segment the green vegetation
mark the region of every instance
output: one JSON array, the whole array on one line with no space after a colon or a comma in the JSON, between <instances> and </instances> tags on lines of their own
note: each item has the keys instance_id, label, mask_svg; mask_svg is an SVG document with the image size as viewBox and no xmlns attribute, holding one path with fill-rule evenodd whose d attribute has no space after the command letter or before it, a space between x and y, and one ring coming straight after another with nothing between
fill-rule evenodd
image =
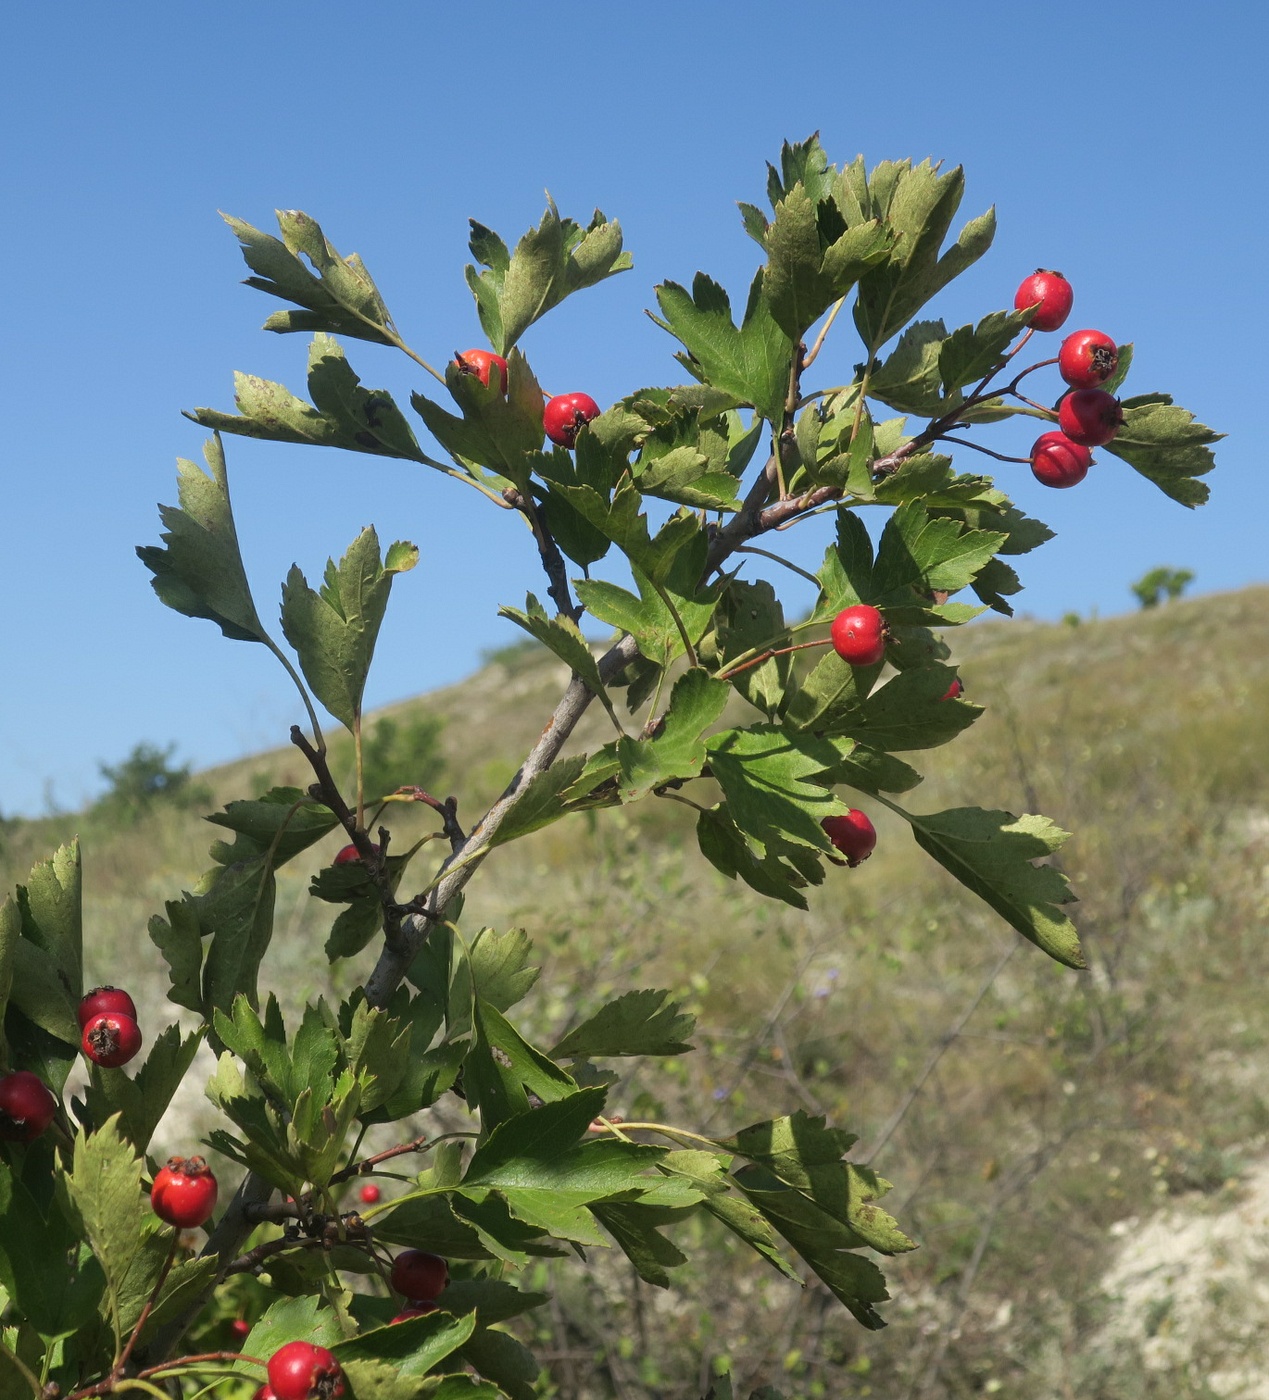
<instances>
[{"instance_id":1,"label":"green vegetation","mask_svg":"<svg viewBox=\"0 0 1269 1400\"><path fill-rule=\"evenodd\" d=\"M729 1242L697 1222L685 1297L640 1284L617 1251L591 1250L588 1272L540 1266L558 1295L534 1339L559 1397L700 1397L704 1357L730 1356L738 1396L769 1383L796 1397L1079 1396L1089 1400L1203 1396L1213 1367L1254 1370L1260 1341L1232 1316L1225 1331L1187 1334L1166 1295L1110 1340L1117 1305L1099 1286L1118 1244L1164 1206L1216 1220L1269 1151L1269 1026L1263 1014L1269 907L1269 589L1255 589L1071 627L1022 621L985 623L958 633L956 662L972 699L990 708L964 741L942 751L912 806L923 811L973 798L1005 807L1016 792L1078 834L1061 859L1082 900L1076 912L1090 971L1059 969L918 853L903 824L880 813L878 853L863 867L833 873L806 913L753 900L706 865L687 836L690 813L669 801L591 815L584 833L553 828L497 854L469 899L468 923L537 929L542 993L527 1000L528 1032L552 1042L631 982L670 988L699 1018L695 1052L643 1067L614 1108L629 1120L670 1116L715 1133L797 1105L863 1127L860 1155L896 1184L894 1209L923 1247L889 1263L891 1326L876 1335L855 1327L826 1294L730 1261ZM466 682L396 709L368 732L405 769L384 773L378 786L443 782L470 814L499 789L558 687L559 661L515 647ZM203 861L208 828L181 807L92 832L84 857L91 978L125 978L140 1002L157 1003L167 984L145 923ZM322 957L323 909L307 896L307 878L333 854L333 845L281 873L274 988L289 1011L333 979L340 994L356 973ZM304 778L300 756L284 749L198 776L212 797ZM66 817L8 824L1 860L10 887L76 826ZM439 828L430 809L395 802L384 813L397 847ZM1141 1349L1162 1339L1178 1346L1150 1371Z\"/></svg>"}]
</instances>

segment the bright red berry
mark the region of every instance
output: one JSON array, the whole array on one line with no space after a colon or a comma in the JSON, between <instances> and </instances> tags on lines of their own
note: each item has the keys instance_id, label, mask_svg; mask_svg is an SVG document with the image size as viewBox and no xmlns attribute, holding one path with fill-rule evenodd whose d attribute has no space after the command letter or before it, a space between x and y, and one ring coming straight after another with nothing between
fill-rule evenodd
<instances>
[{"instance_id":1,"label":"bright red berry","mask_svg":"<svg viewBox=\"0 0 1269 1400\"><path fill-rule=\"evenodd\" d=\"M394 1290L413 1302L432 1301L440 1295L448 1280L448 1266L445 1259L435 1254L416 1249L401 1251L394 1260L390 1278L391 1285Z\"/></svg>"},{"instance_id":2,"label":"bright red berry","mask_svg":"<svg viewBox=\"0 0 1269 1400\"><path fill-rule=\"evenodd\" d=\"M880 611L871 605L857 604L839 612L832 623L830 631L832 644L839 656L853 666L864 666L876 664L883 658L889 631Z\"/></svg>"},{"instance_id":3,"label":"bright red berry","mask_svg":"<svg viewBox=\"0 0 1269 1400\"><path fill-rule=\"evenodd\" d=\"M1059 348L1058 367L1063 379L1075 389L1098 388L1114 374L1118 366L1118 350L1116 344L1101 331L1087 329L1074 332L1066 337Z\"/></svg>"},{"instance_id":4,"label":"bright red berry","mask_svg":"<svg viewBox=\"0 0 1269 1400\"><path fill-rule=\"evenodd\" d=\"M245 1340L250 1334L252 1327L251 1323L243 1318L236 1318L231 1321L230 1329L236 1340Z\"/></svg>"},{"instance_id":5,"label":"bright red berry","mask_svg":"<svg viewBox=\"0 0 1269 1400\"><path fill-rule=\"evenodd\" d=\"M508 382L508 367L506 359L488 350L476 348L456 353L454 362L462 373L474 375L485 387L489 384L492 370L497 368L500 392L506 395Z\"/></svg>"},{"instance_id":6,"label":"bright red berry","mask_svg":"<svg viewBox=\"0 0 1269 1400\"><path fill-rule=\"evenodd\" d=\"M196 1156L187 1159L173 1157L157 1172L151 1191L152 1208L162 1220L179 1228L191 1228L203 1225L210 1218L215 1206L218 1189L216 1178L202 1157Z\"/></svg>"},{"instance_id":7,"label":"bright red berry","mask_svg":"<svg viewBox=\"0 0 1269 1400\"><path fill-rule=\"evenodd\" d=\"M277 1400L275 1393L270 1386L266 1384L261 1386L253 1393L252 1400Z\"/></svg>"},{"instance_id":8,"label":"bright red berry","mask_svg":"<svg viewBox=\"0 0 1269 1400\"><path fill-rule=\"evenodd\" d=\"M870 819L859 809L851 809L848 813L823 819L820 824L833 845L846 859L847 865L853 868L870 857L876 845L877 833Z\"/></svg>"},{"instance_id":9,"label":"bright red berry","mask_svg":"<svg viewBox=\"0 0 1269 1400\"><path fill-rule=\"evenodd\" d=\"M28 1071L15 1071L0 1078L0 1140L27 1143L38 1137L48 1128L56 1111L57 1101L49 1089L37 1075Z\"/></svg>"},{"instance_id":10,"label":"bright red berry","mask_svg":"<svg viewBox=\"0 0 1269 1400\"><path fill-rule=\"evenodd\" d=\"M1052 431L1041 435L1034 443L1031 452L1031 469L1036 479L1047 486L1058 488L1072 487L1084 479L1093 459L1088 448L1074 442L1061 432Z\"/></svg>"},{"instance_id":11,"label":"bright red berry","mask_svg":"<svg viewBox=\"0 0 1269 1400\"><path fill-rule=\"evenodd\" d=\"M359 1193L359 1197L362 1203L369 1205L377 1204L381 1197L381 1192L378 1185L371 1183L361 1186Z\"/></svg>"},{"instance_id":12,"label":"bright red berry","mask_svg":"<svg viewBox=\"0 0 1269 1400\"><path fill-rule=\"evenodd\" d=\"M268 1382L277 1400L338 1400L346 1394L343 1372L337 1360L329 1350L303 1340L297 1340L285 1344L271 1356L267 1364Z\"/></svg>"},{"instance_id":13,"label":"bright red berry","mask_svg":"<svg viewBox=\"0 0 1269 1400\"><path fill-rule=\"evenodd\" d=\"M545 406L543 416L544 431L552 442L570 449L574 446L578 432L584 424L599 416L600 408L592 398L584 393L575 392L552 397Z\"/></svg>"},{"instance_id":14,"label":"bright red berry","mask_svg":"<svg viewBox=\"0 0 1269 1400\"><path fill-rule=\"evenodd\" d=\"M121 1012L106 1012L94 1016L84 1028L81 1041L82 1052L93 1062L104 1068L119 1067L134 1058L142 1043L142 1035L135 1018Z\"/></svg>"},{"instance_id":15,"label":"bright red berry","mask_svg":"<svg viewBox=\"0 0 1269 1400\"><path fill-rule=\"evenodd\" d=\"M124 990L108 985L104 985L88 991L80 1001L77 1012L79 1026L82 1031L95 1016L108 1012L121 1013L137 1020L137 1009L131 996Z\"/></svg>"},{"instance_id":16,"label":"bright red berry","mask_svg":"<svg viewBox=\"0 0 1269 1400\"><path fill-rule=\"evenodd\" d=\"M1061 431L1075 443L1088 447L1104 445L1115 437L1123 423L1123 412L1119 401L1104 389L1074 389L1063 397L1058 406L1058 425Z\"/></svg>"},{"instance_id":17,"label":"bright red berry","mask_svg":"<svg viewBox=\"0 0 1269 1400\"><path fill-rule=\"evenodd\" d=\"M964 686L959 677L954 677L947 690L939 699L946 700L958 698L964 693Z\"/></svg>"},{"instance_id":18,"label":"bright red berry","mask_svg":"<svg viewBox=\"0 0 1269 1400\"><path fill-rule=\"evenodd\" d=\"M362 858L356 846L350 843L342 848L334 857L332 865L339 866L360 862ZM372 843L372 848L377 854L380 848L377 844Z\"/></svg>"},{"instance_id":19,"label":"bright red berry","mask_svg":"<svg viewBox=\"0 0 1269 1400\"><path fill-rule=\"evenodd\" d=\"M422 1300L411 1303L399 1313L390 1320L393 1324L403 1322L419 1316L423 1316L438 1309L436 1302L429 1300Z\"/></svg>"},{"instance_id":20,"label":"bright red berry","mask_svg":"<svg viewBox=\"0 0 1269 1400\"><path fill-rule=\"evenodd\" d=\"M1033 329L1047 332L1057 330L1067 319L1073 303L1073 291L1069 282L1060 272L1044 269L1039 269L1020 284L1014 299L1015 308L1019 310L1034 306L1035 310L1030 324Z\"/></svg>"}]
</instances>

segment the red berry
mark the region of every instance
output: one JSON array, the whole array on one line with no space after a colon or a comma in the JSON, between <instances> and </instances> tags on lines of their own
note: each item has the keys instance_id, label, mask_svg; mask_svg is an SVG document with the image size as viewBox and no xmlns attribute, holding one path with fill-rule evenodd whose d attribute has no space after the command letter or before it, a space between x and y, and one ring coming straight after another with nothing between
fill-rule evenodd
<instances>
[{"instance_id":1,"label":"red berry","mask_svg":"<svg viewBox=\"0 0 1269 1400\"><path fill-rule=\"evenodd\" d=\"M1050 487L1059 488L1073 487L1085 478L1092 460L1089 449L1076 443L1060 431L1052 431L1041 435L1034 443L1031 452L1031 469L1037 480Z\"/></svg>"},{"instance_id":2,"label":"red berry","mask_svg":"<svg viewBox=\"0 0 1269 1400\"><path fill-rule=\"evenodd\" d=\"M567 448L573 448L579 429L586 423L600 415L600 408L592 398L584 393L575 392L552 397L545 406L543 416L544 431L551 441Z\"/></svg>"},{"instance_id":3,"label":"red berry","mask_svg":"<svg viewBox=\"0 0 1269 1400\"><path fill-rule=\"evenodd\" d=\"M497 367L500 391L505 395L507 391L508 379L508 368L506 359L488 350L476 348L456 353L454 362L462 373L475 375L485 387L490 383L491 370Z\"/></svg>"},{"instance_id":4,"label":"red berry","mask_svg":"<svg viewBox=\"0 0 1269 1400\"><path fill-rule=\"evenodd\" d=\"M364 1185L360 1188L359 1195L361 1202L368 1205L372 1205L378 1203L381 1197L381 1192L379 1186L373 1183Z\"/></svg>"},{"instance_id":5,"label":"red berry","mask_svg":"<svg viewBox=\"0 0 1269 1400\"><path fill-rule=\"evenodd\" d=\"M838 612L831 626L831 642L839 656L853 666L873 665L882 660L889 632L884 619L877 608L864 604L858 604Z\"/></svg>"},{"instance_id":6,"label":"red berry","mask_svg":"<svg viewBox=\"0 0 1269 1400\"><path fill-rule=\"evenodd\" d=\"M336 866L341 866L361 861L362 857L354 844L348 844L339 851L334 858L332 864ZM377 854L380 848L377 843L372 843L372 848Z\"/></svg>"},{"instance_id":7,"label":"red berry","mask_svg":"<svg viewBox=\"0 0 1269 1400\"><path fill-rule=\"evenodd\" d=\"M877 833L869 818L859 809L851 809L847 814L822 819L821 825L833 846L845 857L847 865L853 868L871 855L877 843Z\"/></svg>"},{"instance_id":8,"label":"red berry","mask_svg":"<svg viewBox=\"0 0 1269 1400\"><path fill-rule=\"evenodd\" d=\"M277 1400L275 1393L270 1386L266 1384L261 1386L253 1393L252 1400Z\"/></svg>"},{"instance_id":9,"label":"red berry","mask_svg":"<svg viewBox=\"0 0 1269 1400\"><path fill-rule=\"evenodd\" d=\"M244 1340L249 1336L252 1329L252 1324L243 1318L234 1318L231 1323L231 1331L236 1340Z\"/></svg>"},{"instance_id":10,"label":"red berry","mask_svg":"<svg viewBox=\"0 0 1269 1400\"><path fill-rule=\"evenodd\" d=\"M1104 445L1115 437L1123 423L1123 412L1119 401L1104 389L1074 389L1063 397L1058 406L1058 424L1061 431L1076 444L1089 447Z\"/></svg>"},{"instance_id":11,"label":"red berry","mask_svg":"<svg viewBox=\"0 0 1269 1400\"><path fill-rule=\"evenodd\" d=\"M1014 301L1015 308L1019 310L1034 306L1035 310L1030 324L1033 329L1047 332L1057 330L1067 319L1073 303L1073 291L1069 282L1060 272L1038 268L1035 273L1023 280L1018 289Z\"/></svg>"},{"instance_id":12,"label":"red berry","mask_svg":"<svg viewBox=\"0 0 1269 1400\"><path fill-rule=\"evenodd\" d=\"M151 1191L152 1208L162 1220L179 1228L191 1228L203 1225L210 1218L216 1202L218 1189L216 1178L202 1157L196 1156L186 1159L173 1157L157 1172Z\"/></svg>"},{"instance_id":13,"label":"red berry","mask_svg":"<svg viewBox=\"0 0 1269 1400\"><path fill-rule=\"evenodd\" d=\"M394 1290L413 1302L430 1301L438 1297L448 1281L448 1267L445 1259L435 1254L416 1249L401 1251L394 1261L390 1281Z\"/></svg>"},{"instance_id":14,"label":"red berry","mask_svg":"<svg viewBox=\"0 0 1269 1400\"><path fill-rule=\"evenodd\" d=\"M1114 374L1118 366L1118 350L1114 341L1100 331L1087 329L1074 332L1066 337L1059 348L1058 367L1063 379L1074 388L1082 389L1099 387Z\"/></svg>"},{"instance_id":15,"label":"red berry","mask_svg":"<svg viewBox=\"0 0 1269 1400\"><path fill-rule=\"evenodd\" d=\"M56 1111L57 1101L49 1089L37 1075L28 1071L15 1071L0 1078L0 1140L27 1143L40 1136L50 1124Z\"/></svg>"},{"instance_id":16,"label":"red berry","mask_svg":"<svg viewBox=\"0 0 1269 1400\"><path fill-rule=\"evenodd\" d=\"M954 677L947 690L939 699L946 700L958 698L964 693L964 686L959 677Z\"/></svg>"},{"instance_id":17,"label":"red berry","mask_svg":"<svg viewBox=\"0 0 1269 1400\"><path fill-rule=\"evenodd\" d=\"M411 1303L391 1320L393 1324L403 1322L419 1316L425 1315L437 1309L437 1304L430 1300L421 1300Z\"/></svg>"},{"instance_id":18,"label":"red berry","mask_svg":"<svg viewBox=\"0 0 1269 1400\"><path fill-rule=\"evenodd\" d=\"M303 1340L297 1340L285 1344L271 1356L267 1364L268 1382L278 1400L337 1400L346 1394L343 1372L337 1360L329 1350Z\"/></svg>"},{"instance_id":19,"label":"red berry","mask_svg":"<svg viewBox=\"0 0 1269 1400\"><path fill-rule=\"evenodd\" d=\"M103 1068L119 1067L133 1058L141 1047L142 1035L135 1019L121 1012L96 1014L84 1028L81 1041L82 1052L92 1061Z\"/></svg>"},{"instance_id":20,"label":"red berry","mask_svg":"<svg viewBox=\"0 0 1269 1400\"><path fill-rule=\"evenodd\" d=\"M84 995L79 1004L77 1014L81 1031L97 1015L108 1012L121 1013L137 1020L137 1009L133 1000L125 990L105 985L93 989Z\"/></svg>"}]
</instances>

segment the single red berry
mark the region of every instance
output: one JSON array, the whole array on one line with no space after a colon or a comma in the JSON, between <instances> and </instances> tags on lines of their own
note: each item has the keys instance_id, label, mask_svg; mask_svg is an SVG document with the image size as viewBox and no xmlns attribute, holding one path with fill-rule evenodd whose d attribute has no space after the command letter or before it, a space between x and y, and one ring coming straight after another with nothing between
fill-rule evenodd
<instances>
[{"instance_id":1,"label":"single red berry","mask_svg":"<svg viewBox=\"0 0 1269 1400\"><path fill-rule=\"evenodd\" d=\"M1066 321L1073 303L1073 291L1069 282L1060 272L1039 268L1023 281L1015 294L1014 307L1019 310L1034 306L1035 310L1030 324L1033 329L1048 332L1056 330Z\"/></svg>"},{"instance_id":2,"label":"single red berry","mask_svg":"<svg viewBox=\"0 0 1269 1400\"><path fill-rule=\"evenodd\" d=\"M1074 332L1066 337L1059 348L1058 367L1063 379L1075 389L1098 388L1114 374L1118 366L1118 350L1116 344L1101 331L1087 329Z\"/></svg>"},{"instance_id":3,"label":"single red berry","mask_svg":"<svg viewBox=\"0 0 1269 1400\"><path fill-rule=\"evenodd\" d=\"M361 1186L359 1193L359 1197L362 1203L369 1205L375 1204L379 1202L381 1197L381 1192L378 1185L372 1183Z\"/></svg>"},{"instance_id":4,"label":"single red berry","mask_svg":"<svg viewBox=\"0 0 1269 1400\"><path fill-rule=\"evenodd\" d=\"M847 865L853 868L870 857L876 845L877 833L870 819L859 809L851 809L847 814L822 819L821 825L833 846L845 857Z\"/></svg>"},{"instance_id":5,"label":"single red berry","mask_svg":"<svg viewBox=\"0 0 1269 1400\"><path fill-rule=\"evenodd\" d=\"M393 1289L412 1302L432 1301L440 1295L448 1280L448 1266L445 1259L435 1254L416 1249L407 1249L397 1255L393 1263L390 1280Z\"/></svg>"},{"instance_id":6,"label":"single red berry","mask_svg":"<svg viewBox=\"0 0 1269 1400\"><path fill-rule=\"evenodd\" d=\"M251 1323L243 1318L236 1318L232 1320L230 1329L236 1340L244 1340L249 1336L252 1329Z\"/></svg>"},{"instance_id":7,"label":"single red berry","mask_svg":"<svg viewBox=\"0 0 1269 1400\"><path fill-rule=\"evenodd\" d=\"M871 605L857 604L839 612L832 623L830 631L832 644L839 656L853 666L874 665L883 659L889 631L880 611Z\"/></svg>"},{"instance_id":8,"label":"single red berry","mask_svg":"<svg viewBox=\"0 0 1269 1400\"><path fill-rule=\"evenodd\" d=\"M167 1223L183 1229L201 1226L210 1218L216 1203L218 1188L216 1178L201 1156L187 1158L173 1157L157 1172L151 1191L151 1204L156 1214Z\"/></svg>"},{"instance_id":9,"label":"single red berry","mask_svg":"<svg viewBox=\"0 0 1269 1400\"><path fill-rule=\"evenodd\" d=\"M964 693L964 686L959 677L954 677L947 690L939 699L946 700L958 698Z\"/></svg>"},{"instance_id":10,"label":"single red berry","mask_svg":"<svg viewBox=\"0 0 1269 1400\"><path fill-rule=\"evenodd\" d=\"M411 1303L390 1320L393 1324L403 1322L418 1316L422 1316L437 1310L436 1302L429 1300L421 1300Z\"/></svg>"},{"instance_id":11,"label":"single red berry","mask_svg":"<svg viewBox=\"0 0 1269 1400\"><path fill-rule=\"evenodd\" d=\"M84 995L79 1004L77 1014L81 1031L97 1015L109 1012L121 1013L137 1020L137 1009L131 996L124 990L108 985L104 985L93 989Z\"/></svg>"},{"instance_id":12,"label":"single red berry","mask_svg":"<svg viewBox=\"0 0 1269 1400\"><path fill-rule=\"evenodd\" d=\"M270 1386L266 1384L261 1386L253 1393L252 1400L277 1400L275 1393Z\"/></svg>"},{"instance_id":13,"label":"single red berry","mask_svg":"<svg viewBox=\"0 0 1269 1400\"><path fill-rule=\"evenodd\" d=\"M48 1127L56 1113L57 1101L49 1089L39 1077L30 1071L15 1071L0 1078L0 1140L27 1143L40 1136Z\"/></svg>"},{"instance_id":14,"label":"single red berry","mask_svg":"<svg viewBox=\"0 0 1269 1400\"><path fill-rule=\"evenodd\" d=\"M1084 479L1093 459L1088 448L1074 442L1061 432L1052 431L1041 435L1033 445L1030 456L1033 475L1044 485L1056 488L1072 487Z\"/></svg>"},{"instance_id":15,"label":"single red berry","mask_svg":"<svg viewBox=\"0 0 1269 1400\"><path fill-rule=\"evenodd\" d=\"M545 406L543 416L544 431L552 442L570 449L574 446L578 432L584 424L599 416L600 408L592 398L584 393L575 392L552 397Z\"/></svg>"},{"instance_id":16,"label":"single red berry","mask_svg":"<svg viewBox=\"0 0 1269 1400\"><path fill-rule=\"evenodd\" d=\"M1058 425L1061 431L1075 443L1088 447L1104 445L1115 437L1123 423L1123 410L1118 400L1104 389L1074 389L1063 397L1058 406Z\"/></svg>"},{"instance_id":17,"label":"single red berry","mask_svg":"<svg viewBox=\"0 0 1269 1400\"><path fill-rule=\"evenodd\" d=\"M134 1018L121 1012L106 1012L94 1016L84 1028L81 1041L82 1052L93 1062L104 1068L120 1067L136 1055L142 1043L142 1034Z\"/></svg>"},{"instance_id":18,"label":"single red berry","mask_svg":"<svg viewBox=\"0 0 1269 1400\"><path fill-rule=\"evenodd\" d=\"M360 862L362 858L355 844L350 843L342 848L334 857L332 865L339 866ZM372 843L372 848L377 854L380 850L378 843Z\"/></svg>"},{"instance_id":19,"label":"single red berry","mask_svg":"<svg viewBox=\"0 0 1269 1400\"><path fill-rule=\"evenodd\" d=\"M329 1350L303 1340L297 1340L285 1344L271 1356L267 1364L268 1382L277 1400L338 1400L346 1394L343 1372L337 1360Z\"/></svg>"},{"instance_id":20,"label":"single red berry","mask_svg":"<svg viewBox=\"0 0 1269 1400\"><path fill-rule=\"evenodd\" d=\"M496 367L499 377L499 388L501 393L506 394L508 383L508 367L506 359L488 350L477 348L455 353L455 363L462 373L474 375L483 385L488 386L491 376L491 371Z\"/></svg>"}]
</instances>

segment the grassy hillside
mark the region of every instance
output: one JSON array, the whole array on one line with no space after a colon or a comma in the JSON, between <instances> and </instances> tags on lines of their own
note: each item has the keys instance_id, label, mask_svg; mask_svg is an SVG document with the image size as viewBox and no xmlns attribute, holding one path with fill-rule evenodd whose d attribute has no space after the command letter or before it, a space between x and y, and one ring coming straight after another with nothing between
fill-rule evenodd
<instances>
[{"instance_id":1,"label":"grassy hillside","mask_svg":"<svg viewBox=\"0 0 1269 1400\"><path fill-rule=\"evenodd\" d=\"M623 1260L596 1256L587 1279L563 1270L539 1339L560 1396L698 1397L712 1357L731 1356L742 1387L774 1382L794 1396L1184 1397L1245 1392L1208 1388L1214 1369L1254 1371L1263 1319L1227 1295L1218 1313L1185 1313L1170 1292L1108 1293L1108 1272L1147 1218L1166 1207L1201 1223L1237 1210L1269 1145L1269 1020L1261 1010L1269 960L1269 589L1256 589L1079 625L992 621L956 637L962 678L987 715L952 747L908 756L927 778L905 801L919 811L969 804L1042 811L1076 834L1061 856L1082 900L1075 912L1091 967L1080 975L1054 965L927 861L898 820L878 813L879 850L864 867L832 873L805 915L728 884L698 857L686 810L667 801L565 822L496 854L470 888L464 923L528 927L545 973L525 1007L534 1029L552 1037L618 988L669 986L698 1014L695 1053L634 1070L612 1105L627 1117L668 1114L713 1133L802 1106L860 1133L860 1152L896 1186L887 1203L923 1248L886 1266L893 1296L884 1333L863 1335L815 1284L803 1290L732 1256L726 1241L695 1224L709 1263L681 1280L688 1299L637 1284ZM166 808L128 828L82 817L90 976L129 982L157 1020L165 984L145 921L205 869L211 830L190 813ZM401 729L423 713L441 724L425 771L400 777L458 795L468 821L505 782L548 714L563 679L553 658L515 647L465 682L390 712ZM306 896L307 878L330 850L282 877L270 975L284 1001L355 985L365 967L323 963L326 908ZM283 749L200 775L218 802L305 778L299 758ZM9 887L77 825L64 818L8 825L0 858ZM432 827L411 809L395 816L394 842ZM602 743L607 722L595 714L577 742Z\"/></svg>"}]
</instances>

